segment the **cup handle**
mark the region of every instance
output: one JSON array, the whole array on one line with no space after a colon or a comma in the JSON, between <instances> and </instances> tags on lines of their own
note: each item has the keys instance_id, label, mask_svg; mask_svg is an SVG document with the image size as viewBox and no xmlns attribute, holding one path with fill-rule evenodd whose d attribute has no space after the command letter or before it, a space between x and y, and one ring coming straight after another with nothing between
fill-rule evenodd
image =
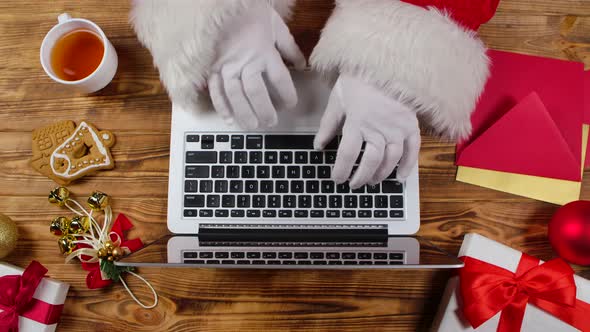
<instances>
[{"instance_id":1,"label":"cup handle","mask_svg":"<svg viewBox=\"0 0 590 332\"><path fill-rule=\"evenodd\" d=\"M63 13L58 16L58 22L59 24L63 23L72 19L72 17L67 13Z\"/></svg>"}]
</instances>

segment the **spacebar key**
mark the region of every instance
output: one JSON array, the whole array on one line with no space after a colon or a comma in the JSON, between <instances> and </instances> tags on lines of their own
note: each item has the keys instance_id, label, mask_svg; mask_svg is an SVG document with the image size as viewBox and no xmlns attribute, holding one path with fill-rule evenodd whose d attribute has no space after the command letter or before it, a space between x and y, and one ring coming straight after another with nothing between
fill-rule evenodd
<instances>
[{"instance_id":1,"label":"spacebar key","mask_svg":"<svg viewBox=\"0 0 590 332\"><path fill-rule=\"evenodd\" d=\"M313 135L265 135L265 149L287 149L308 150L312 150L314 137Z\"/></svg>"}]
</instances>

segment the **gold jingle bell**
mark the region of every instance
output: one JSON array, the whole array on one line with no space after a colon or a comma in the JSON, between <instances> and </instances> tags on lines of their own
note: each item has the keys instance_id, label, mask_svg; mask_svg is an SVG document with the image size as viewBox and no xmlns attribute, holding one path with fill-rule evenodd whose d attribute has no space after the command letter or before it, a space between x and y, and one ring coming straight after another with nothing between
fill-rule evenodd
<instances>
[{"instance_id":1,"label":"gold jingle bell","mask_svg":"<svg viewBox=\"0 0 590 332\"><path fill-rule=\"evenodd\" d=\"M58 239L58 245L61 253L64 254L70 254L76 246L77 245L73 242L77 240L76 239L73 235L64 235Z\"/></svg>"},{"instance_id":2,"label":"gold jingle bell","mask_svg":"<svg viewBox=\"0 0 590 332\"><path fill-rule=\"evenodd\" d=\"M70 194L69 190L65 187L57 187L51 191L48 197L48 201L52 204L56 205L61 207L64 206L68 199L70 195Z\"/></svg>"},{"instance_id":3,"label":"gold jingle bell","mask_svg":"<svg viewBox=\"0 0 590 332\"><path fill-rule=\"evenodd\" d=\"M85 233L89 230L90 226L90 221L89 217L85 216L76 216L70 221L68 230L70 234L81 234Z\"/></svg>"},{"instance_id":4,"label":"gold jingle bell","mask_svg":"<svg viewBox=\"0 0 590 332\"><path fill-rule=\"evenodd\" d=\"M99 191L96 191L92 193L92 194L88 199L87 203L92 209L96 211L100 211L107 207L108 206L110 202L109 203L110 200L108 195Z\"/></svg>"},{"instance_id":5,"label":"gold jingle bell","mask_svg":"<svg viewBox=\"0 0 590 332\"><path fill-rule=\"evenodd\" d=\"M97 252L97 255L99 259L104 259L108 256L107 252L104 248L100 248Z\"/></svg>"},{"instance_id":6,"label":"gold jingle bell","mask_svg":"<svg viewBox=\"0 0 590 332\"><path fill-rule=\"evenodd\" d=\"M68 218L62 216L56 218L51 221L50 226L50 232L55 235L60 236L66 234L67 234L70 221Z\"/></svg>"}]
</instances>

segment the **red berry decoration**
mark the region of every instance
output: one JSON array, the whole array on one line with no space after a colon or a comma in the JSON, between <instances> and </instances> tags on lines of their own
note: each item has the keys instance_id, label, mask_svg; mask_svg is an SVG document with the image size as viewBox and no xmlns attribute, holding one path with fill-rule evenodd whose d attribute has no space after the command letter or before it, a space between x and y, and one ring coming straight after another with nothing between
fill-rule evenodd
<instances>
[{"instance_id":1,"label":"red berry decoration","mask_svg":"<svg viewBox=\"0 0 590 332\"><path fill-rule=\"evenodd\" d=\"M558 210L553 217L549 225L548 233L550 243L559 256L572 263L579 265L590 265L590 201L575 201L565 205Z\"/></svg>"}]
</instances>

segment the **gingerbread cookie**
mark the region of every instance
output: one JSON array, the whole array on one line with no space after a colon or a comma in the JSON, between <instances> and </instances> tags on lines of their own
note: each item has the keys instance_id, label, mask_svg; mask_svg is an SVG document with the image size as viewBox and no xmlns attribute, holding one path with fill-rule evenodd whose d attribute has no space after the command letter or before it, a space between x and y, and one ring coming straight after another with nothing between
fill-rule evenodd
<instances>
[{"instance_id":1,"label":"gingerbread cookie","mask_svg":"<svg viewBox=\"0 0 590 332\"><path fill-rule=\"evenodd\" d=\"M81 122L78 127L74 129L74 123L70 121L62 121L37 130L33 131L33 157L31 161L33 168L62 185L66 185L86 175L99 170L114 168L114 162L109 148L115 144L115 136L109 131L99 131L92 125L86 122Z\"/></svg>"}]
</instances>

